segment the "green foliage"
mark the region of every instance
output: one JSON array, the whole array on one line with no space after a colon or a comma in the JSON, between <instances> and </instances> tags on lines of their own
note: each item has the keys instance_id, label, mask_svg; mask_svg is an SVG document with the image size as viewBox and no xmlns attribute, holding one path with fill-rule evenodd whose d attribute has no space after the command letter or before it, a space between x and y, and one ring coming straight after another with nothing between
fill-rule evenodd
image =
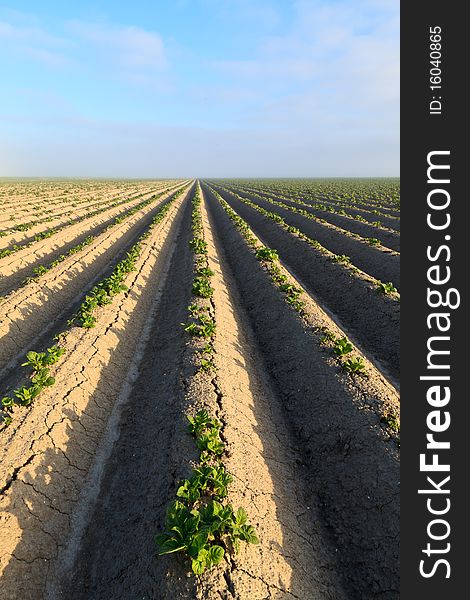
<instances>
[{"instance_id":1,"label":"green foliage","mask_svg":"<svg viewBox=\"0 0 470 600\"><path fill-rule=\"evenodd\" d=\"M278 261L279 257L277 251L267 247L262 247L258 248L256 251L256 255L258 259L270 262Z\"/></svg>"},{"instance_id":2,"label":"green foliage","mask_svg":"<svg viewBox=\"0 0 470 600\"><path fill-rule=\"evenodd\" d=\"M335 341L333 349L333 353L338 356L340 357L345 355L349 353L353 350L353 346L347 339L347 338L336 339Z\"/></svg>"},{"instance_id":3,"label":"green foliage","mask_svg":"<svg viewBox=\"0 0 470 600\"><path fill-rule=\"evenodd\" d=\"M333 262L345 264L349 264L351 261L350 257L346 255L333 255L331 259L332 261Z\"/></svg>"},{"instance_id":4,"label":"green foliage","mask_svg":"<svg viewBox=\"0 0 470 600\"><path fill-rule=\"evenodd\" d=\"M381 422L385 424L387 428L391 430L395 433L399 433L400 429L400 421L399 416L397 411L393 409L386 409L381 416Z\"/></svg>"},{"instance_id":5,"label":"green foliage","mask_svg":"<svg viewBox=\"0 0 470 600\"><path fill-rule=\"evenodd\" d=\"M365 365L362 358L358 357L359 358L351 358L347 360L343 363L343 368L351 374L362 374L365 370Z\"/></svg>"},{"instance_id":6,"label":"green foliage","mask_svg":"<svg viewBox=\"0 0 470 600\"><path fill-rule=\"evenodd\" d=\"M255 530L249 523L246 511L241 507L235 512L230 504L224 505L221 501L228 495L228 486L234 479L219 460L224 448L219 436L220 423L205 410L201 410L195 416L188 416L190 434L194 437L202 451L202 465L193 469L191 477L180 482L176 494L178 499L171 504L168 510L165 525L166 531L155 538L161 555L177 552L184 552L191 561L191 567L194 574L199 575L221 562L226 552L233 550L238 553L240 541L255 544L259 543ZM217 441L213 448L208 440Z\"/></svg>"},{"instance_id":7,"label":"green foliage","mask_svg":"<svg viewBox=\"0 0 470 600\"><path fill-rule=\"evenodd\" d=\"M192 288L192 293L196 296L203 298L210 298L215 290L211 287L209 279L205 276L198 276L194 278Z\"/></svg>"},{"instance_id":8,"label":"green foliage","mask_svg":"<svg viewBox=\"0 0 470 600\"><path fill-rule=\"evenodd\" d=\"M386 295L391 294L398 293L398 291L395 287L392 282L385 283L380 281L377 285L376 289L378 292Z\"/></svg>"},{"instance_id":9,"label":"green foliage","mask_svg":"<svg viewBox=\"0 0 470 600\"><path fill-rule=\"evenodd\" d=\"M32 402L38 395L42 389L42 387L38 385L34 385L30 387L23 386L18 389L14 391L14 395L22 406L29 406Z\"/></svg>"},{"instance_id":10,"label":"green foliage","mask_svg":"<svg viewBox=\"0 0 470 600\"><path fill-rule=\"evenodd\" d=\"M185 323L180 324L183 326L185 331L196 337L211 338L215 334L216 328L216 324L214 320L210 317L203 315L199 316L199 323L195 322Z\"/></svg>"},{"instance_id":11,"label":"green foliage","mask_svg":"<svg viewBox=\"0 0 470 600\"><path fill-rule=\"evenodd\" d=\"M206 242L202 239L197 238L193 238L189 243L195 254L207 254L208 250L207 249L207 242Z\"/></svg>"}]
</instances>

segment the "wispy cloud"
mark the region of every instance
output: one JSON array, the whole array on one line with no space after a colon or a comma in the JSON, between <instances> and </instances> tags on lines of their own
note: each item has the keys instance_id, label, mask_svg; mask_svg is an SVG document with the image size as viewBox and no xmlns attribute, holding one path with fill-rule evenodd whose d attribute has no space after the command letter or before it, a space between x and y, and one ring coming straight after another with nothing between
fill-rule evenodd
<instances>
[{"instance_id":1,"label":"wispy cloud","mask_svg":"<svg viewBox=\"0 0 470 600\"><path fill-rule=\"evenodd\" d=\"M398 173L399 101L399 33L397 0L176 0L170 3L148 3L145 10L120 4L119 10L108 0L96 14L64 4L60 14L46 19L45 14L27 15L0 9L0 54L10 86L0 99L0 112L3 116L1 151L8 145L9 165L34 162L37 174L122 174L139 176L163 174L240 175L390 175Z\"/></svg>"},{"instance_id":2,"label":"wispy cloud","mask_svg":"<svg viewBox=\"0 0 470 600\"><path fill-rule=\"evenodd\" d=\"M161 36L156 33L148 31L136 26L125 26L90 23L78 21L71 21L66 28L77 38L92 46L99 52L100 56L125 68L134 69L164 69L167 65L164 46Z\"/></svg>"},{"instance_id":3,"label":"wispy cloud","mask_svg":"<svg viewBox=\"0 0 470 600\"><path fill-rule=\"evenodd\" d=\"M65 65L68 61L66 53L66 49L69 44L67 39L52 35L40 27L26 24L15 24L3 21L0 21L0 47L11 56L25 56L34 60L48 67L59 67Z\"/></svg>"}]
</instances>

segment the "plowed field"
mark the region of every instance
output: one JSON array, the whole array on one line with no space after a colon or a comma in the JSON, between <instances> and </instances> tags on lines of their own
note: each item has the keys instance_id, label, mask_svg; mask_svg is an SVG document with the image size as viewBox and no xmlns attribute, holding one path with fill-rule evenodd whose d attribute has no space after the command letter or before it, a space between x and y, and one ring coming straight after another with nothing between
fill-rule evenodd
<instances>
[{"instance_id":1,"label":"plowed field","mask_svg":"<svg viewBox=\"0 0 470 600\"><path fill-rule=\"evenodd\" d=\"M314 184L308 181L164 180L96 182L10 182L1 184L0 291L0 380L3 409L0 425L0 598L4 600L271 599L398 600L399 468L399 198L396 185L382 181ZM243 507L256 536L250 542L241 536L238 553L228 529L198 529L204 548L216 544L222 554L201 574L196 563L206 555L193 546L160 556L155 536L169 530L168 510L176 497L183 509L199 514L206 506ZM231 476L225 494L212 483L187 499L180 486L201 466L222 469ZM216 419L216 438L221 451L209 450L188 433L188 419L203 412Z\"/></svg>"}]
</instances>

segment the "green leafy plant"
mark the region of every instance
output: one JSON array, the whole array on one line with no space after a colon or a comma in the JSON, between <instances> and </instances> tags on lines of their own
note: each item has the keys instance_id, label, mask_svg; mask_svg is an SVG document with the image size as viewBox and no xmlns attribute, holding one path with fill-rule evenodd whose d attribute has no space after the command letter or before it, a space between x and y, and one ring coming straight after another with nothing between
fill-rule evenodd
<instances>
[{"instance_id":1,"label":"green leafy plant","mask_svg":"<svg viewBox=\"0 0 470 600\"><path fill-rule=\"evenodd\" d=\"M336 342L336 338L334 334L328 330L325 329L321 338L320 339L320 344L323 345L327 345L332 342Z\"/></svg>"},{"instance_id":2,"label":"green leafy plant","mask_svg":"<svg viewBox=\"0 0 470 600\"><path fill-rule=\"evenodd\" d=\"M30 387L23 386L14 391L14 395L22 406L29 406L32 402L38 395L43 388L38 385L34 385Z\"/></svg>"},{"instance_id":3,"label":"green leafy plant","mask_svg":"<svg viewBox=\"0 0 470 600\"><path fill-rule=\"evenodd\" d=\"M184 327L184 330L192 335L197 337L210 338L215 333L216 329L216 324L214 320L210 317L203 315L202 314L199 318L200 323L192 322L187 324L185 323L180 324Z\"/></svg>"},{"instance_id":4,"label":"green leafy plant","mask_svg":"<svg viewBox=\"0 0 470 600\"><path fill-rule=\"evenodd\" d=\"M40 368L34 375L31 379L33 383L41 388L46 387L52 386L55 382L55 377L50 376L49 369L45 368Z\"/></svg>"},{"instance_id":5,"label":"green leafy plant","mask_svg":"<svg viewBox=\"0 0 470 600\"><path fill-rule=\"evenodd\" d=\"M197 296L203 298L208 298L212 296L214 290L211 286L209 280L204 276L199 277L195 277L193 282L192 289L192 293Z\"/></svg>"},{"instance_id":6,"label":"green leafy plant","mask_svg":"<svg viewBox=\"0 0 470 600\"><path fill-rule=\"evenodd\" d=\"M277 261L279 260L279 257L277 251L267 247L261 247L256 250L256 255L259 259L270 262Z\"/></svg>"},{"instance_id":7,"label":"green leafy plant","mask_svg":"<svg viewBox=\"0 0 470 600\"><path fill-rule=\"evenodd\" d=\"M400 431L400 421L399 416L397 411L393 409L387 409L382 413L380 421L383 423L396 434Z\"/></svg>"},{"instance_id":8,"label":"green leafy plant","mask_svg":"<svg viewBox=\"0 0 470 600\"><path fill-rule=\"evenodd\" d=\"M397 293L398 291L394 285L390 282L386 283L380 281L377 285L376 289L379 293L386 294L390 294Z\"/></svg>"},{"instance_id":9,"label":"green leafy plant","mask_svg":"<svg viewBox=\"0 0 470 600\"><path fill-rule=\"evenodd\" d=\"M207 242L206 242L202 239L197 238L193 238L190 242L191 247L195 253L196 254L207 254Z\"/></svg>"},{"instance_id":10,"label":"green leafy plant","mask_svg":"<svg viewBox=\"0 0 470 600\"><path fill-rule=\"evenodd\" d=\"M349 353L353 350L353 346L347 339L347 338L336 339L335 341L333 349L333 353L338 356L340 357L345 355Z\"/></svg>"},{"instance_id":11,"label":"green leafy plant","mask_svg":"<svg viewBox=\"0 0 470 600\"><path fill-rule=\"evenodd\" d=\"M351 261L350 257L346 255L333 255L331 259L333 263L334 262L338 263L347 264L351 262Z\"/></svg>"},{"instance_id":12,"label":"green leafy plant","mask_svg":"<svg viewBox=\"0 0 470 600\"><path fill-rule=\"evenodd\" d=\"M2 398L1 403L3 409L9 411L10 413L13 409L15 403L13 398L9 397L10 396L6 396Z\"/></svg>"},{"instance_id":13,"label":"green leafy plant","mask_svg":"<svg viewBox=\"0 0 470 600\"><path fill-rule=\"evenodd\" d=\"M347 360L343 363L343 368L348 372L352 374L359 374L364 373L365 369L365 365L362 358L358 357L359 358L351 358Z\"/></svg>"},{"instance_id":14,"label":"green leafy plant","mask_svg":"<svg viewBox=\"0 0 470 600\"><path fill-rule=\"evenodd\" d=\"M201 410L194 416L187 416L187 420L189 421L189 427L188 425L189 432L193 437L197 437L203 432L207 429L213 427L220 426L217 421L209 416L209 413L205 410Z\"/></svg>"},{"instance_id":15,"label":"green leafy plant","mask_svg":"<svg viewBox=\"0 0 470 600\"><path fill-rule=\"evenodd\" d=\"M188 416L190 434L195 437L199 447L203 449L201 459L205 453L209 460L202 460L202 464L194 469L191 477L180 482L176 494L178 499L171 504L167 512L165 527L166 531L156 537L160 556L177 552L184 552L191 561L191 567L194 575L201 575L207 570L220 563L226 552L234 551L238 552L241 541L255 544L259 543L255 530L249 523L246 511L241 507L235 512L230 504L224 505L221 501L228 495L228 486L234 478L220 461L219 455L223 452L223 444L219 438L220 423L205 410L201 410L195 416ZM208 440L217 441L216 447L212 448Z\"/></svg>"},{"instance_id":16,"label":"green leafy plant","mask_svg":"<svg viewBox=\"0 0 470 600\"><path fill-rule=\"evenodd\" d=\"M202 358L200 360L200 365L199 367L201 371L207 372L214 371L216 367L212 359L208 359Z\"/></svg>"}]
</instances>

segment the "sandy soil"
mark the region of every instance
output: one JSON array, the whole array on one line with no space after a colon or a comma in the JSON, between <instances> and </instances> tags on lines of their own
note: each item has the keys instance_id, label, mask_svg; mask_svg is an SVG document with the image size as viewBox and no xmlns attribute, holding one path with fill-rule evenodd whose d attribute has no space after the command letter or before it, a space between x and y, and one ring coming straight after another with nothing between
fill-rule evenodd
<instances>
[{"instance_id":1,"label":"sandy soil","mask_svg":"<svg viewBox=\"0 0 470 600\"><path fill-rule=\"evenodd\" d=\"M89 499L80 497L80 493L92 493L100 477L91 468L110 414L118 401L117 412L125 396L123 391L135 375L131 369L136 368L134 356L150 312L155 308L174 248L174 237L181 219L180 207L185 198L180 198L175 203L165 219L155 228L137 264L137 270L128 276L129 291L120 295L112 304L101 309L97 326L89 330L74 328L67 337L67 360L60 363L56 373L57 383L37 399L25 416L19 429L11 427L2 434L6 454L1 463L0 479L2 483L0 548L1 552L2 600L44 598L47 576L54 561L64 548L71 525L76 506L86 506ZM115 434L112 425L108 437L108 445Z\"/></svg>"},{"instance_id":2,"label":"sandy soil","mask_svg":"<svg viewBox=\"0 0 470 600\"><path fill-rule=\"evenodd\" d=\"M329 313L334 315L337 321L360 346L366 352L373 355L382 366L384 373L388 374L397 382L399 377L399 304L378 293L359 279L353 277L340 264L331 262L327 258L281 228L275 223L248 206L234 199L227 193L224 198L240 216L245 219L264 243L278 251L281 258L288 268L302 284Z\"/></svg>"},{"instance_id":3,"label":"sandy soil","mask_svg":"<svg viewBox=\"0 0 470 600\"><path fill-rule=\"evenodd\" d=\"M332 298L351 283L334 275L297 247L260 219L249 218L266 242L280 250L285 275L296 286L304 285L305 314L302 318L290 307L213 195L206 192L202 212L214 293L209 305L218 327L214 341L216 372L197 372L196 352L200 344L184 332L193 274L190 195L180 197L146 242L136 270L125 280L130 290L115 297L113 303L100 309L95 329L72 328L65 340L67 355L53 370L58 382L18 415L10 427L1 432L3 456L0 466L0 568L2 600L161 600L347 600L398 600L399 452L395 438L380 420L384 407L399 411L397 391L377 367L382 368L374 345L364 344L368 377L351 377L341 370L328 348L320 344L320 327L357 341L348 328L341 330L342 314L334 313L339 304L323 310L311 288L317 279L329 281ZM222 423L222 435L228 449L224 461L235 478L229 489L229 502L246 509L260 539L260 545L242 545L241 551L199 579L189 575L189 563L180 555L156 557L155 535L163 530L166 509L197 456L184 415L206 406ZM111 263L112 248L122 252L132 239L125 227L99 251L94 247L87 266L102 274ZM91 272L76 265L69 286L90 284ZM71 306L69 299L49 297L50 319ZM41 319L45 296L36 308L39 335L48 329ZM315 277L306 281L298 264L307 263ZM135 233L142 231L145 216L134 223ZM371 328L374 306L367 314ZM45 286L30 299L47 292Z\"/></svg>"},{"instance_id":4,"label":"sandy soil","mask_svg":"<svg viewBox=\"0 0 470 600\"><path fill-rule=\"evenodd\" d=\"M68 320L86 292L96 281L106 275L104 271L111 271L114 264L150 223L153 216L165 199L165 195L154 203L139 211L129 219L102 234L91 244L62 262L39 279L9 294L0 305L0 369L4 368L17 354L22 355L31 348L38 336L44 334L46 328L53 331L58 330L60 321Z\"/></svg>"},{"instance_id":5,"label":"sandy soil","mask_svg":"<svg viewBox=\"0 0 470 600\"><path fill-rule=\"evenodd\" d=\"M317 240L326 248L335 254L344 254L350 257L353 264L371 276L385 282L391 281L398 290L400 286L400 254L389 250L382 246L378 249L353 237L348 236L345 231L328 224L324 224L294 213L282 207L273 205L254 196L252 201L267 210L277 213L290 225L297 227L304 233L313 239Z\"/></svg>"},{"instance_id":6,"label":"sandy soil","mask_svg":"<svg viewBox=\"0 0 470 600\"><path fill-rule=\"evenodd\" d=\"M4 295L18 287L28 277L32 275L32 269L39 264L48 264L72 247L78 244L89 235L97 235L117 217L125 217L126 213L142 201L152 196L152 192L122 205L115 207L75 224L63 228L56 234L50 237L39 241L0 260L0 295Z\"/></svg>"}]
</instances>

